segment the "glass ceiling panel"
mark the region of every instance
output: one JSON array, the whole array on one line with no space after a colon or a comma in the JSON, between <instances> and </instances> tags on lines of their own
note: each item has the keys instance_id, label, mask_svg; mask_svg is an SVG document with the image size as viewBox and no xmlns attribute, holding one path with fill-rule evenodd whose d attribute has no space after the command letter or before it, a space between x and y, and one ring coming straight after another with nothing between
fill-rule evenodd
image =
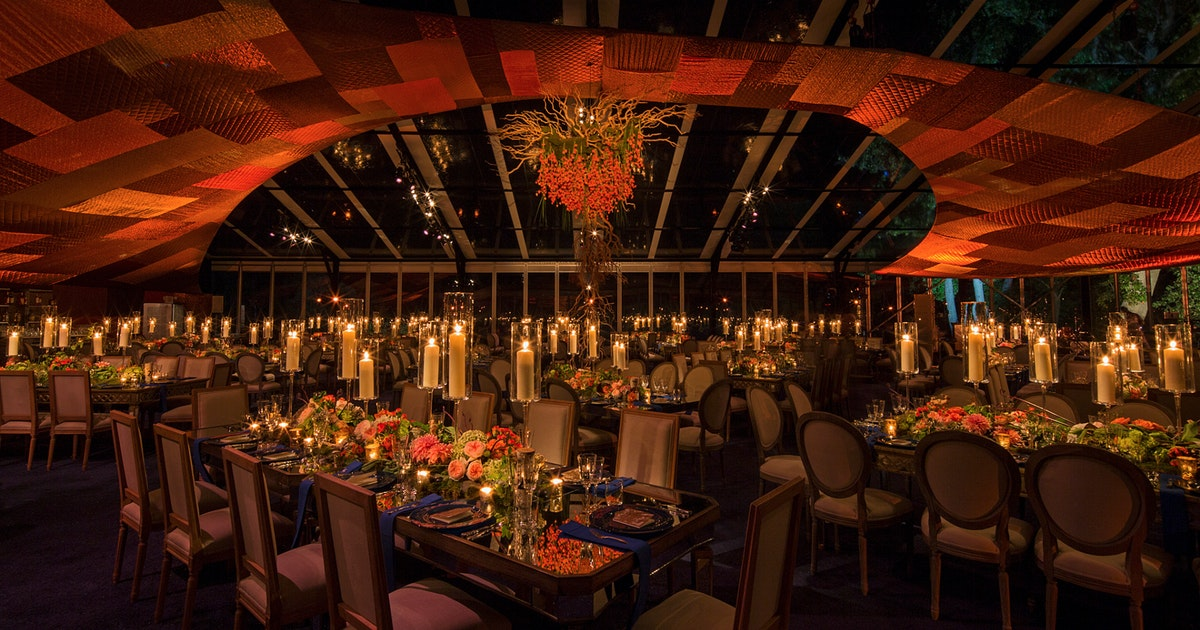
<instances>
[{"instance_id":1,"label":"glass ceiling panel","mask_svg":"<svg viewBox=\"0 0 1200 630\"><path fill-rule=\"evenodd\" d=\"M766 112L752 109L710 106L700 106L689 136L688 144L680 167L676 188L719 188L727 190L731 187L754 142L759 141L770 142L772 137L758 135Z\"/></svg>"},{"instance_id":2,"label":"glass ceiling panel","mask_svg":"<svg viewBox=\"0 0 1200 630\"><path fill-rule=\"evenodd\" d=\"M905 156L889 141L881 137L876 137L863 153L843 179L838 184L838 188L890 189L914 167L911 161Z\"/></svg>"},{"instance_id":3,"label":"glass ceiling panel","mask_svg":"<svg viewBox=\"0 0 1200 630\"><path fill-rule=\"evenodd\" d=\"M1105 67L1075 68L1062 68L1051 77L1051 81L1108 93L1136 71L1135 67L1110 64L1129 64L1133 66L1151 61L1193 27L1199 17L1200 0L1148 0L1138 3L1137 11L1126 11L1104 29L1101 33L1070 60L1070 64L1105 64Z\"/></svg>"},{"instance_id":4,"label":"glass ceiling panel","mask_svg":"<svg viewBox=\"0 0 1200 630\"><path fill-rule=\"evenodd\" d=\"M857 260L895 260L909 251L924 238L933 224L935 213L935 199L931 192L919 193L907 206L896 215L883 231L872 238L851 257Z\"/></svg>"},{"instance_id":5,"label":"glass ceiling panel","mask_svg":"<svg viewBox=\"0 0 1200 630\"><path fill-rule=\"evenodd\" d=\"M495 166L494 155L486 135L481 109L477 107L419 117L414 121L430 160L444 187L449 188L464 186L488 186L498 189L500 184Z\"/></svg>"},{"instance_id":6,"label":"glass ceiling panel","mask_svg":"<svg viewBox=\"0 0 1200 630\"><path fill-rule=\"evenodd\" d=\"M926 56L931 54L970 3L970 0L923 0L923 7L921 11L913 10L912 4L904 2L879 2L874 17L875 46L881 48L893 48Z\"/></svg>"},{"instance_id":7,"label":"glass ceiling panel","mask_svg":"<svg viewBox=\"0 0 1200 630\"><path fill-rule=\"evenodd\" d=\"M792 150L785 159L780 170L771 181L771 190L798 189L808 191L826 190L833 178L869 133L867 128L855 122L838 116L813 114L797 138Z\"/></svg>"},{"instance_id":8,"label":"glass ceiling panel","mask_svg":"<svg viewBox=\"0 0 1200 630\"><path fill-rule=\"evenodd\" d=\"M794 43L802 42L809 29L812 18L820 4L821 0L778 0L771 3L731 2L727 3L722 21L719 36L724 37L738 38L754 41L764 41ZM806 42L820 45L826 42Z\"/></svg>"},{"instance_id":9,"label":"glass ceiling panel","mask_svg":"<svg viewBox=\"0 0 1200 630\"><path fill-rule=\"evenodd\" d=\"M636 2L623 2L620 6L618 25L620 29L666 34L693 36L704 36L713 3L709 0L689 3L687 10L680 10L680 3L676 0L640 0Z\"/></svg>"},{"instance_id":10,"label":"glass ceiling panel","mask_svg":"<svg viewBox=\"0 0 1200 630\"><path fill-rule=\"evenodd\" d=\"M1076 2L1076 0L988 0L946 52L943 59L978 65L995 65L1009 67L1018 62L1038 41L1042 39Z\"/></svg>"},{"instance_id":11,"label":"glass ceiling panel","mask_svg":"<svg viewBox=\"0 0 1200 630\"><path fill-rule=\"evenodd\" d=\"M556 1L497 2L496 0L469 0L468 4L471 17L548 24L561 24L563 3ZM454 5L453 0L447 0L449 4ZM452 7L450 13L456 13Z\"/></svg>"},{"instance_id":12,"label":"glass ceiling panel","mask_svg":"<svg viewBox=\"0 0 1200 630\"><path fill-rule=\"evenodd\" d=\"M357 190L369 187L393 189L397 188L397 169L379 139L378 133L371 132L338 142L322 150L321 153L336 172L350 188Z\"/></svg>"},{"instance_id":13,"label":"glass ceiling panel","mask_svg":"<svg viewBox=\"0 0 1200 630\"><path fill-rule=\"evenodd\" d=\"M1151 69L1143 77L1122 94L1162 107L1173 108L1186 101L1200 90L1200 68L1184 66L1200 64L1200 37L1195 37L1167 59L1165 63L1176 67Z\"/></svg>"}]
</instances>

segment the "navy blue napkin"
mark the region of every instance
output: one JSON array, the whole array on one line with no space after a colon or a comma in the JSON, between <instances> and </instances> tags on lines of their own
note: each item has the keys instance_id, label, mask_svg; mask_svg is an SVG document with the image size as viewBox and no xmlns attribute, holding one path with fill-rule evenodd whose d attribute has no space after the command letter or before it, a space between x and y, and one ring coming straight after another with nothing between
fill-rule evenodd
<instances>
[{"instance_id":1,"label":"navy blue napkin","mask_svg":"<svg viewBox=\"0 0 1200 630\"><path fill-rule=\"evenodd\" d=\"M417 501L384 511L379 517L380 531L384 564L389 592L396 589L394 571L394 524L397 517L407 515L420 508L442 501L442 497L435 493L427 496Z\"/></svg>"},{"instance_id":2,"label":"navy blue napkin","mask_svg":"<svg viewBox=\"0 0 1200 630\"><path fill-rule=\"evenodd\" d=\"M294 536L290 548L294 548L298 546L305 519L310 508L311 490L314 482L311 477L301 481L298 488L297 499L297 515L295 521L295 527ZM362 461L354 460L338 472L339 475L349 475L359 470L363 465Z\"/></svg>"},{"instance_id":3,"label":"navy blue napkin","mask_svg":"<svg viewBox=\"0 0 1200 630\"><path fill-rule=\"evenodd\" d=\"M1184 489L1175 485L1175 481L1180 481L1182 477L1172 474L1160 474L1159 481L1160 507L1164 548L1173 555L1191 557L1193 551L1192 546L1192 538L1190 534L1186 495Z\"/></svg>"},{"instance_id":4,"label":"navy blue napkin","mask_svg":"<svg viewBox=\"0 0 1200 630\"><path fill-rule=\"evenodd\" d=\"M622 482L622 487L626 488L637 482L632 477L617 477L606 483L598 484L592 489L592 493L598 496L602 496L612 489L615 482L619 481Z\"/></svg>"},{"instance_id":5,"label":"navy blue napkin","mask_svg":"<svg viewBox=\"0 0 1200 630\"><path fill-rule=\"evenodd\" d=\"M213 438L209 437L197 437L191 441L191 452L194 468L198 473L201 479L210 484L215 483L208 471L201 461L200 449L200 445L205 441Z\"/></svg>"},{"instance_id":6,"label":"navy blue napkin","mask_svg":"<svg viewBox=\"0 0 1200 630\"><path fill-rule=\"evenodd\" d=\"M651 552L649 544L645 541L627 536L610 534L584 525L576 521L568 521L559 527L561 534L576 539L616 549L634 552L639 579L634 608L631 614L630 627L644 609L649 586L648 579L651 560Z\"/></svg>"}]
</instances>

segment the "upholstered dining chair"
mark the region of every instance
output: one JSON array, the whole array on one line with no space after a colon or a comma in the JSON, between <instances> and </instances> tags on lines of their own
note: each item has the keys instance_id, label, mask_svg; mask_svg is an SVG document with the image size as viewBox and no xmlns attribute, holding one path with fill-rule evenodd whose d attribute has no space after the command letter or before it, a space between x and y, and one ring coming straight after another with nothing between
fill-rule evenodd
<instances>
[{"instance_id":1,"label":"upholstered dining chair","mask_svg":"<svg viewBox=\"0 0 1200 630\"><path fill-rule=\"evenodd\" d=\"M937 621L940 610L941 558L943 553L970 560L997 564L1003 628L1011 629L1008 565L1011 560L1023 554L1033 542L1033 525L1016 517L1021 486L1018 466L1014 458L994 441L983 436L957 431L940 431L931 434L920 441L915 452L914 463L917 479L928 506L921 520L922 531L930 549L931 617Z\"/></svg>"},{"instance_id":2,"label":"upholstered dining chair","mask_svg":"<svg viewBox=\"0 0 1200 630\"><path fill-rule=\"evenodd\" d=\"M513 426L516 412L505 411L506 403L502 389L496 379L489 371L481 369L475 369L474 374L478 390L492 395L495 402L493 406L496 414L493 424L498 424L502 426Z\"/></svg>"},{"instance_id":3,"label":"upholstered dining chair","mask_svg":"<svg viewBox=\"0 0 1200 630\"><path fill-rule=\"evenodd\" d=\"M1042 448L1032 454L1025 467L1025 487L1041 526L1033 544L1035 556L1046 577L1045 625L1050 630L1056 627L1058 581L1063 580L1086 588L1129 598L1130 627L1139 630L1143 627L1142 603L1145 596L1159 592L1171 573L1173 557L1160 548L1146 543L1146 536L1155 516L1155 496L1145 473L1124 457L1098 448L1076 444L1061 444Z\"/></svg>"},{"instance_id":4,"label":"upholstered dining chair","mask_svg":"<svg viewBox=\"0 0 1200 630\"><path fill-rule=\"evenodd\" d=\"M400 390L400 409L411 421L428 422L431 416L430 400L427 391L412 383L405 383Z\"/></svg>"},{"instance_id":5,"label":"upholstered dining chair","mask_svg":"<svg viewBox=\"0 0 1200 630\"><path fill-rule=\"evenodd\" d=\"M163 343L160 348L161 353L168 356L177 356L183 354L186 350L183 344L177 341L171 340Z\"/></svg>"},{"instance_id":6,"label":"upholstered dining chair","mask_svg":"<svg viewBox=\"0 0 1200 630\"><path fill-rule=\"evenodd\" d=\"M35 395L35 376L33 371L19 370L0 370L0 435L23 435L29 438L27 461L27 470L31 470L35 452L38 433L49 432L51 422L49 414L38 413Z\"/></svg>"},{"instance_id":7,"label":"upholstered dining chair","mask_svg":"<svg viewBox=\"0 0 1200 630\"><path fill-rule=\"evenodd\" d=\"M989 381L986 385L989 401L993 404L1005 405L1012 402L1012 396L1005 373L1004 368L998 365L992 365L987 368L987 373Z\"/></svg>"},{"instance_id":8,"label":"upholstered dining chair","mask_svg":"<svg viewBox=\"0 0 1200 630\"><path fill-rule=\"evenodd\" d=\"M747 392L752 430L754 435L759 464L759 495L763 494L766 483L782 484L798 478L804 479L806 475L804 463L799 455L782 453L783 422L781 409L775 397L761 387L753 386ZM809 412L811 408L801 414Z\"/></svg>"},{"instance_id":9,"label":"upholstered dining chair","mask_svg":"<svg viewBox=\"0 0 1200 630\"><path fill-rule=\"evenodd\" d=\"M694 404L699 402L703 394L714 381L713 371L703 366L697 366L688 370L683 380L682 387L685 402Z\"/></svg>"},{"instance_id":10,"label":"upholstered dining chair","mask_svg":"<svg viewBox=\"0 0 1200 630\"><path fill-rule=\"evenodd\" d=\"M1080 415L1073 401L1066 395L1054 392L1047 392L1044 398L1040 393L1030 396L1026 399L1018 399L1015 405L1016 409L1027 411L1041 409L1069 424L1074 424L1078 422Z\"/></svg>"},{"instance_id":11,"label":"upholstered dining chair","mask_svg":"<svg viewBox=\"0 0 1200 630\"><path fill-rule=\"evenodd\" d=\"M814 411L800 416L797 425L797 441L810 487L809 506L812 525L811 570L815 575L817 568L819 537L817 533L818 521L855 528L858 533L861 594L868 595L867 530L902 524L912 511L912 503L904 496L867 486L873 467L870 450L861 431L839 416L825 412Z\"/></svg>"},{"instance_id":12,"label":"upholstered dining chair","mask_svg":"<svg viewBox=\"0 0 1200 630\"><path fill-rule=\"evenodd\" d=\"M941 360L939 367L939 375L941 380L944 385L952 386L965 384L964 377L964 366L962 357L950 355L945 355Z\"/></svg>"},{"instance_id":13,"label":"upholstered dining chair","mask_svg":"<svg viewBox=\"0 0 1200 630\"><path fill-rule=\"evenodd\" d=\"M1175 420L1173 410L1150 400L1135 400L1127 400L1112 408L1112 417L1116 418L1125 417L1132 419L1144 419L1168 428L1173 427Z\"/></svg>"},{"instance_id":14,"label":"upholstered dining chair","mask_svg":"<svg viewBox=\"0 0 1200 630\"><path fill-rule=\"evenodd\" d=\"M140 362L143 368L149 371L153 371L156 375L162 378L174 378L178 372L179 362L179 355L167 355L160 352L146 352L142 357Z\"/></svg>"},{"instance_id":15,"label":"upholstered dining chair","mask_svg":"<svg viewBox=\"0 0 1200 630\"><path fill-rule=\"evenodd\" d=\"M679 429L679 451L696 453L700 470L700 488L703 493L706 487L705 460L706 453L715 452L720 453L722 477L724 477L724 458L723 449L729 437L730 398L732 390L732 382L726 379L710 384L700 397L697 410L699 426L686 426ZM696 369L689 373L689 379L692 374L702 370Z\"/></svg>"},{"instance_id":16,"label":"upholstered dining chair","mask_svg":"<svg viewBox=\"0 0 1200 630\"><path fill-rule=\"evenodd\" d=\"M580 420L583 416L583 404L579 397L578 392L569 384L561 379L553 378L548 378L544 381L548 398L572 403L575 407L575 412L577 431L577 437L574 452L588 452L611 453L616 449L617 441L617 435L607 430L583 424Z\"/></svg>"},{"instance_id":17,"label":"upholstered dining chair","mask_svg":"<svg viewBox=\"0 0 1200 630\"><path fill-rule=\"evenodd\" d=\"M965 406L970 404L977 405L985 404L986 400L982 390L977 390L969 385L946 385L933 392L932 397L945 397L949 406Z\"/></svg>"},{"instance_id":18,"label":"upholstered dining chair","mask_svg":"<svg viewBox=\"0 0 1200 630\"><path fill-rule=\"evenodd\" d=\"M548 399L542 399L529 404L529 417L525 420L526 428L530 434L530 446L543 456L547 462L559 465L569 465L572 461L571 456L577 436L577 420L575 407L571 402Z\"/></svg>"},{"instance_id":19,"label":"upholstered dining chair","mask_svg":"<svg viewBox=\"0 0 1200 630\"><path fill-rule=\"evenodd\" d=\"M678 415L630 408L624 408L621 413L620 424L613 475L620 477L630 477L638 481L669 488L675 487L679 434L679 419Z\"/></svg>"},{"instance_id":20,"label":"upholstered dining chair","mask_svg":"<svg viewBox=\"0 0 1200 630\"><path fill-rule=\"evenodd\" d=\"M233 547L231 515L227 507L201 513L194 468L186 433L157 422L153 427L163 499L165 532L163 558L154 618L156 623L160 622L163 615L173 558L187 567L188 579L183 611L182 628L189 628L201 569L208 564L232 559ZM279 515L272 516L277 535L286 535L291 528L291 522Z\"/></svg>"},{"instance_id":21,"label":"upholstered dining chair","mask_svg":"<svg viewBox=\"0 0 1200 630\"><path fill-rule=\"evenodd\" d=\"M779 403L781 411L785 412L785 417L790 417L791 420L790 425L794 430L795 423L795 419L804 413L815 410L812 398L806 390L798 383L792 380L787 380L784 382L785 400Z\"/></svg>"},{"instance_id":22,"label":"upholstered dining chair","mask_svg":"<svg viewBox=\"0 0 1200 630\"><path fill-rule=\"evenodd\" d=\"M793 585L793 575L802 520L801 515L804 502L804 481L796 478L759 498L750 505L735 607L708 595L688 589L677 592L640 616L634 626L635 630L669 630L725 629L744 630L788 627Z\"/></svg>"},{"instance_id":23,"label":"upholstered dining chair","mask_svg":"<svg viewBox=\"0 0 1200 630\"><path fill-rule=\"evenodd\" d=\"M117 550L113 576L114 585L119 581L125 544L130 529L139 537L130 600L135 601L138 594L150 535L164 528L162 489L149 489L139 426L136 417L114 409L110 414L118 478L120 502ZM224 491L208 483L197 481L195 485L198 509L201 514L210 511L227 507L227 496Z\"/></svg>"},{"instance_id":24,"label":"upholstered dining chair","mask_svg":"<svg viewBox=\"0 0 1200 630\"><path fill-rule=\"evenodd\" d=\"M644 376L646 373L646 367L644 362L640 359L633 359L628 361L627 368L622 372L622 376L625 378L636 376Z\"/></svg>"},{"instance_id":25,"label":"upholstered dining chair","mask_svg":"<svg viewBox=\"0 0 1200 630\"><path fill-rule=\"evenodd\" d=\"M477 430L489 433L494 422L495 415L494 410L495 398L493 394L480 391L473 391L468 399L458 402L456 407L457 415L454 419L455 426L460 433L469 430Z\"/></svg>"},{"instance_id":26,"label":"upholstered dining chair","mask_svg":"<svg viewBox=\"0 0 1200 630\"><path fill-rule=\"evenodd\" d=\"M267 628L280 628L285 625L316 617L326 612L328 603L322 547L322 542L304 545L277 554L278 545L262 465L258 460L236 449L224 448L222 453L228 489L236 576L236 584L234 629L242 628L244 612L248 611Z\"/></svg>"},{"instance_id":27,"label":"upholstered dining chair","mask_svg":"<svg viewBox=\"0 0 1200 630\"><path fill-rule=\"evenodd\" d=\"M422 579L388 593L379 521L374 493L324 473L315 476L314 487L323 542L322 546L327 586L328 611L332 628L350 627L383 630L414 628L425 630L453 630L469 628L509 628L510 624L504 616L456 587L437 579Z\"/></svg>"},{"instance_id":28,"label":"upholstered dining chair","mask_svg":"<svg viewBox=\"0 0 1200 630\"><path fill-rule=\"evenodd\" d=\"M674 387L681 387L683 383L689 368L687 361L688 357L684 354L677 353L671 356L671 362L674 366L677 380Z\"/></svg>"},{"instance_id":29,"label":"upholstered dining chair","mask_svg":"<svg viewBox=\"0 0 1200 630\"><path fill-rule=\"evenodd\" d=\"M113 368L123 368L132 364L132 357L125 355L102 355L100 361L110 364Z\"/></svg>"},{"instance_id":30,"label":"upholstered dining chair","mask_svg":"<svg viewBox=\"0 0 1200 630\"><path fill-rule=\"evenodd\" d=\"M278 382L266 380L266 371L263 359L256 354L247 351L236 356L234 360L239 382L247 387L248 395L253 400L282 391L282 385Z\"/></svg>"},{"instance_id":31,"label":"upholstered dining chair","mask_svg":"<svg viewBox=\"0 0 1200 630\"><path fill-rule=\"evenodd\" d=\"M241 423L249 413L249 395L245 385L239 384L227 386L193 390L191 406L194 430L201 433L222 430L227 426Z\"/></svg>"},{"instance_id":32,"label":"upholstered dining chair","mask_svg":"<svg viewBox=\"0 0 1200 630\"><path fill-rule=\"evenodd\" d=\"M658 364L652 369L649 377L649 381L652 391L674 392L677 385L677 378L676 369L673 363L669 362L663 362Z\"/></svg>"},{"instance_id":33,"label":"upholstered dining chair","mask_svg":"<svg viewBox=\"0 0 1200 630\"><path fill-rule=\"evenodd\" d=\"M196 357L184 354L178 356L177 374L179 378L192 378L203 379L207 381L206 385L211 386L217 363L215 356ZM160 415L160 421L175 425L187 426L191 425L193 420L191 404L191 393L167 397L166 402L167 410Z\"/></svg>"},{"instance_id":34,"label":"upholstered dining chair","mask_svg":"<svg viewBox=\"0 0 1200 630\"><path fill-rule=\"evenodd\" d=\"M47 461L47 470L51 469L57 437L61 435L72 435L72 459L76 459L78 452L78 442L80 437L84 438L82 469L87 469L94 432L101 431L107 434L111 420L108 413L94 413L92 409L90 379L88 372L80 370L55 370L49 372L49 389L51 414L49 450Z\"/></svg>"},{"instance_id":35,"label":"upholstered dining chair","mask_svg":"<svg viewBox=\"0 0 1200 630\"><path fill-rule=\"evenodd\" d=\"M496 358L489 364L488 369L500 385L503 394L507 398L509 391L509 383L511 371L511 364L509 360L500 358Z\"/></svg>"}]
</instances>

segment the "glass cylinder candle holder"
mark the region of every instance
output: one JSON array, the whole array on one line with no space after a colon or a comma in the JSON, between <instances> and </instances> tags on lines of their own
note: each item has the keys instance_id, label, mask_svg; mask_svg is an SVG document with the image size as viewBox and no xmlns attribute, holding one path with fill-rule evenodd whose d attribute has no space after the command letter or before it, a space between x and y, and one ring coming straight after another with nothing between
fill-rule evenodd
<instances>
[{"instance_id":1,"label":"glass cylinder candle holder","mask_svg":"<svg viewBox=\"0 0 1200 630\"><path fill-rule=\"evenodd\" d=\"M442 323L437 320L421 322L418 326L420 347L417 352L417 384L422 388L428 390L439 389L442 385L441 357L442 351Z\"/></svg>"},{"instance_id":2,"label":"glass cylinder candle holder","mask_svg":"<svg viewBox=\"0 0 1200 630\"><path fill-rule=\"evenodd\" d=\"M584 321L584 330L587 358L593 360L599 358L599 346L600 324L599 319L594 316L587 316Z\"/></svg>"},{"instance_id":3,"label":"glass cylinder candle holder","mask_svg":"<svg viewBox=\"0 0 1200 630\"><path fill-rule=\"evenodd\" d=\"M986 302L965 302L960 305L960 312L959 331L965 367L965 376L964 380L975 384L988 382L987 368L989 350L986 337L987 332L986 327L989 316Z\"/></svg>"},{"instance_id":4,"label":"glass cylinder candle holder","mask_svg":"<svg viewBox=\"0 0 1200 630\"><path fill-rule=\"evenodd\" d=\"M21 337L23 330L21 326L9 326L7 329L7 356L12 357L17 357L20 353L20 347Z\"/></svg>"},{"instance_id":5,"label":"glass cylinder candle holder","mask_svg":"<svg viewBox=\"0 0 1200 630\"><path fill-rule=\"evenodd\" d=\"M624 334L615 333L610 336L613 365L616 370L625 371L628 367L628 336Z\"/></svg>"},{"instance_id":6,"label":"glass cylinder candle holder","mask_svg":"<svg viewBox=\"0 0 1200 630\"><path fill-rule=\"evenodd\" d=\"M184 321L184 329L186 334L195 334L196 324L196 320L193 312L187 310Z\"/></svg>"},{"instance_id":7,"label":"glass cylinder candle holder","mask_svg":"<svg viewBox=\"0 0 1200 630\"><path fill-rule=\"evenodd\" d=\"M359 342L356 355L357 361L358 389L356 398L366 401L372 400L378 397L378 368L380 359L377 341L362 338Z\"/></svg>"},{"instance_id":8,"label":"glass cylinder candle holder","mask_svg":"<svg viewBox=\"0 0 1200 630\"><path fill-rule=\"evenodd\" d=\"M343 380L353 380L357 375L357 345L359 337L359 331L354 323L346 323L340 331L339 336L340 347L339 352L339 378Z\"/></svg>"},{"instance_id":9,"label":"glass cylinder candle holder","mask_svg":"<svg viewBox=\"0 0 1200 630\"><path fill-rule=\"evenodd\" d=\"M1119 403L1121 399L1121 383L1120 374L1115 359L1109 351L1111 347L1105 342L1094 341L1089 344L1092 380L1092 398L1093 402L1109 408Z\"/></svg>"},{"instance_id":10,"label":"glass cylinder candle holder","mask_svg":"<svg viewBox=\"0 0 1200 630\"><path fill-rule=\"evenodd\" d=\"M1194 369L1190 330L1186 324L1161 324L1155 326L1156 343L1158 354L1158 364L1161 389L1177 394L1195 392Z\"/></svg>"},{"instance_id":11,"label":"glass cylinder candle holder","mask_svg":"<svg viewBox=\"0 0 1200 630\"><path fill-rule=\"evenodd\" d=\"M541 320L524 319L511 324L511 336L512 376L513 381L509 391L514 401L525 403L541 400L541 344L542 324Z\"/></svg>"},{"instance_id":12,"label":"glass cylinder candle holder","mask_svg":"<svg viewBox=\"0 0 1200 630\"><path fill-rule=\"evenodd\" d=\"M228 340L232 332L232 318L228 316L223 316L220 323L221 337L224 339Z\"/></svg>"},{"instance_id":13,"label":"glass cylinder candle holder","mask_svg":"<svg viewBox=\"0 0 1200 630\"><path fill-rule=\"evenodd\" d=\"M300 356L304 330L303 321L295 319L288 319L279 321L280 329L284 336L284 350L283 361L286 372L295 372L301 369L302 361Z\"/></svg>"},{"instance_id":14,"label":"glass cylinder candle holder","mask_svg":"<svg viewBox=\"0 0 1200 630\"><path fill-rule=\"evenodd\" d=\"M359 336L365 335L368 331L368 327L365 321L365 300L358 298L341 298L339 301L339 309L338 313L343 322L343 328L348 324L354 324Z\"/></svg>"},{"instance_id":15,"label":"glass cylinder candle holder","mask_svg":"<svg viewBox=\"0 0 1200 630\"><path fill-rule=\"evenodd\" d=\"M451 400L463 400L469 398L471 390L472 363L469 352L472 344L475 314L472 294L464 292L449 292L444 295L443 304L444 331L447 347L443 353L445 380L446 388L442 397Z\"/></svg>"},{"instance_id":16,"label":"glass cylinder candle holder","mask_svg":"<svg viewBox=\"0 0 1200 630\"><path fill-rule=\"evenodd\" d=\"M1110 324L1107 329L1106 333L1106 337L1108 345L1108 354L1120 373L1126 373L1128 370L1126 355L1126 344L1128 340L1126 332L1126 328L1122 320L1121 324ZM1111 315L1121 315L1119 313Z\"/></svg>"},{"instance_id":17,"label":"glass cylinder candle holder","mask_svg":"<svg viewBox=\"0 0 1200 630\"><path fill-rule=\"evenodd\" d=\"M270 317L265 317L262 322L262 337L261 342L265 345L270 344L273 337L274 329L274 319Z\"/></svg>"},{"instance_id":18,"label":"glass cylinder candle holder","mask_svg":"<svg viewBox=\"0 0 1200 630\"><path fill-rule=\"evenodd\" d=\"M1058 383L1060 379L1057 355L1057 325L1052 323L1037 323L1032 326L1029 332L1031 370L1030 375L1030 381L1042 384Z\"/></svg>"},{"instance_id":19,"label":"glass cylinder candle holder","mask_svg":"<svg viewBox=\"0 0 1200 630\"><path fill-rule=\"evenodd\" d=\"M1144 364L1142 354L1142 340L1136 337L1132 337L1126 341L1124 354L1126 371L1132 373L1141 374L1144 370Z\"/></svg>"},{"instance_id":20,"label":"glass cylinder candle holder","mask_svg":"<svg viewBox=\"0 0 1200 630\"><path fill-rule=\"evenodd\" d=\"M918 363L917 340L918 330L916 322L896 322L895 327L897 366L897 372L904 375L911 375L918 372Z\"/></svg>"}]
</instances>

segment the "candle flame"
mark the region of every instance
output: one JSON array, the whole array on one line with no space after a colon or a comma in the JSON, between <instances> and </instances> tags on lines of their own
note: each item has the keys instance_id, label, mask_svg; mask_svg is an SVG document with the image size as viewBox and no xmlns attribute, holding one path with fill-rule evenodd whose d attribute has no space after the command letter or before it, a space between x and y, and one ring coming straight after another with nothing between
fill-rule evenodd
<instances>
[{"instance_id":1,"label":"candle flame","mask_svg":"<svg viewBox=\"0 0 1200 630\"><path fill-rule=\"evenodd\" d=\"M431 337L429 340L428 347L432 347L436 346L435 338Z\"/></svg>"},{"instance_id":2,"label":"candle flame","mask_svg":"<svg viewBox=\"0 0 1200 630\"><path fill-rule=\"evenodd\" d=\"M1108 356L1104 356L1101 358L1102 364L1107 365L1109 364L1109 358Z\"/></svg>"},{"instance_id":3,"label":"candle flame","mask_svg":"<svg viewBox=\"0 0 1200 630\"><path fill-rule=\"evenodd\" d=\"M1046 343L1046 338L1044 337L1039 337L1038 342L1039 343Z\"/></svg>"},{"instance_id":4,"label":"candle flame","mask_svg":"<svg viewBox=\"0 0 1200 630\"><path fill-rule=\"evenodd\" d=\"M527 341L523 341L522 344L522 349L524 350L528 350L529 348L529 342Z\"/></svg>"},{"instance_id":5,"label":"candle flame","mask_svg":"<svg viewBox=\"0 0 1200 630\"><path fill-rule=\"evenodd\" d=\"M370 360L369 351L364 351L363 358L363 360Z\"/></svg>"},{"instance_id":6,"label":"candle flame","mask_svg":"<svg viewBox=\"0 0 1200 630\"><path fill-rule=\"evenodd\" d=\"M1176 341L1174 340L1170 340L1169 343L1169 348L1171 349L1175 349L1176 347Z\"/></svg>"}]
</instances>

